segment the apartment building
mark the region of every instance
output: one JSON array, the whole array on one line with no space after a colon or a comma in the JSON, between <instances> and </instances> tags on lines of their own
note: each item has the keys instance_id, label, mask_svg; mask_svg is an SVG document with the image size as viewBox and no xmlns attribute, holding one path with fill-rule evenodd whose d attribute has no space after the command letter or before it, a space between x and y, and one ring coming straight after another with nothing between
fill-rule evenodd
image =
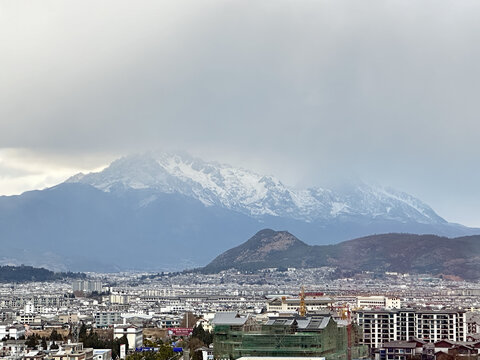
<instances>
[{"instance_id":1,"label":"apartment building","mask_svg":"<svg viewBox=\"0 0 480 360\"><path fill-rule=\"evenodd\" d=\"M95 326L100 328L105 327L111 326L117 324L121 324L123 323L123 319L121 315L121 312L111 311L103 311L99 312L96 312L94 315Z\"/></svg>"},{"instance_id":2,"label":"apartment building","mask_svg":"<svg viewBox=\"0 0 480 360\"><path fill-rule=\"evenodd\" d=\"M93 352L94 352L93 348L84 348L82 343L69 343L63 345L61 349L57 352L52 354L51 355L52 360L93 360Z\"/></svg>"},{"instance_id":3,"label":"apartment building","mask_svg":"<svg viewBox=\"0 0 480 360\"><path fill-rule=\"evenodd\" d=\"M300 306L301 301L300 297L282 296L280 297L275 297L267 301L267 312L292 313L297 312ZM321 295L309 295L305 296L304 300L307 312L309 313L313 313L326 310L333 306L334 301L331 297L325 296Z\"/></svg>"},{"instance_id":4,"label":"apartment building","mask_svg":"<svg viewBox=\"0 0 480 360\"><path fill-rule=\"evenodd\" d=\"M385 296L359 296L356 298L357 304L356 304L357 308L368 308L372 309L376 308L393 309L399 309L401 306L401 302L399 298L395 297L390 298Z\"/></svg>"},{"instance_id":5,"label":"apartment building","mask_svg":"<svg viewBox=\"0 0 480 360\"><path fill-rule=\"evenodd\" d=\"M102 292L102 282L98 280L74 280L72 283L72 289L73 291L94 292L94 291L100 293Z\"/></svg>"},{"instance_id":6,"label":"apartment building","mask_svg":"<svg viewBox=\"0 0 480 360\"><path fill-rule=\"evenodd\" d=\"M25 329L23 325L1 325L0 323L0 340L5 339L3 338L16 340L21 337L25 336Z\"/></svg>"},{"instance_id":7,"label":"apartment building","mask_svg":"<svg viewBox=\"0 0 480 360\"><path fill-rule=\"evenodd\" d=\"M142 346L143 342L143 333L142 329L134 325L119 325L114 327L114 339L120 338L126 336L128 343L128 350L135 350L135 348Z\"/></svg>"},{"instance_id":8,"label":"apartment building","mask_svg":"<svg viewBox=\"0 0 480 360\"><path fill-rule=\"evenodd\" d=\"M412 338L417 338L427 342L436 342L440 340L462 341L466 341L467 330L465 310L425 310L403 309L383 309L381 310L359 310L355 311L355 317L358 325L363 328L363 338L361 343L376 349L380 347L385 343L395 341L406 341Z\"/></svg>"}]
</instances>

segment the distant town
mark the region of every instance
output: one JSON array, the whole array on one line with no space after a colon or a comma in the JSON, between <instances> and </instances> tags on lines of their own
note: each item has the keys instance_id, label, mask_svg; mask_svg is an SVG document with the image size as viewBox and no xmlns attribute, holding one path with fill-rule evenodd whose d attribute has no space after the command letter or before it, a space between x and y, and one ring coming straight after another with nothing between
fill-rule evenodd
<instances>
[{"instance_id":1,"label":"distant town","mask_svg":"<svg viewBox=\"0 0 480 360\"><path fill-rule=\"evenodd\" d=\"M185 360L298 358L338 360L362 359L391 360L426 359L430 360L479 359L480 344L480 286L478 282L455 281L439 277L388 272L381 275L365 272L350 278L331 279L332 267L306 269L288 268L270 268L253 271L227 270L212 274L200 274L195 272L157 273L91 273L75 278L56 279L46 282L0 283L0 359L36 360L91 360L130 359Z\"/></svg>"}]
</instances>

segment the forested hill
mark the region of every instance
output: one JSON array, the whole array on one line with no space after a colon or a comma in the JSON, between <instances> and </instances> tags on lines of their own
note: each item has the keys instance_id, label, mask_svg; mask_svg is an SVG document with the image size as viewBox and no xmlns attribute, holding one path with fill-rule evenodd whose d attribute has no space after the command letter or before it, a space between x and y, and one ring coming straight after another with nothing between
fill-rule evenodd
<instances>
[{"instance_id":1,"label":"forested hill","mask_svg":"<svg viewBox=\"0 0 480 360\"><path fill-rule=\"evenodd\" d=\"M23 266L0 266L0 282L18 282L41 281L51 281L65 279L69 278L72 279L82 279L87 277L84 273L62 272L57 273L44 268L37 268L30 266Z\"/></svg>"}]
</instances>

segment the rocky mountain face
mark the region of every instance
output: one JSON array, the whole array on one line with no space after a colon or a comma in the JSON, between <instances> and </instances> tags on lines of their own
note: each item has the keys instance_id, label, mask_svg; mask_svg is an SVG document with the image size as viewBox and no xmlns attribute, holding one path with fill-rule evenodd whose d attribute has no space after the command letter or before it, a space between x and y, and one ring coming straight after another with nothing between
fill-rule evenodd
<instances>
[{"instance_id":1,"label":"rocky mountain face","mask_svg":"<svg viewBox=\"0 0 480 360\"><path fill-rule=\"evenodd\" d=\"M99 173L77 174L64 183L41 191L32 191L16 196L0 196L0 237L2 246L0 265L14 265L25 264L47 267L54 270L103 271L139 269L146 270L178 270L201 266L209 262L218 254L238 244L262 227L287 229L311 244L329 244L375 233L400 232L456 236L480 233L480 230L446 222L427 205L410 195L390 189L360 183L336 191L322 188L296 189L287 186L275 177L260 175L247 170L197 159L182 155L157 155L146 154L123 157Z\"/></svg>"},{"instance_id":2,"label":"rocky mountain face","mask_svg":"<svg viewBox=\"0 0 480 360\"><path fill-rule=\"evenodd\" d=\"M314 246L307 245L288 232L266 229L261 231L244 243L223 253L201 270L205 272L216 272L227 269L252 270L276 267L291 267L302 268L327 266L336 268L341 273L358 273L364 271L370 271L381 274L387 271L414 274L448 275L470 280L480 280L480 235L455 238L449 238L432 235L394 234L375 235L339 243L334 245Z\"/></svg>"}]
</instances>

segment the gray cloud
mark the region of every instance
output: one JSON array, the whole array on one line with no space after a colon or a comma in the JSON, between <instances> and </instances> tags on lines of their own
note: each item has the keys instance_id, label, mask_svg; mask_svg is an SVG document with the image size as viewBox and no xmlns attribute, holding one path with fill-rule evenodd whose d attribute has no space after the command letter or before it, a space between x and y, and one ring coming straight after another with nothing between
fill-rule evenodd
<instances>
[{"instance_id":1,"label":"gray cloud","mask_svg":"<svg viewBox=\"0 0 480 360\"><path fill-rule=\"evenodd\" d=\"M0 30L0 60L0 146L27 149L65 160L82 162L98 155L101 159L148 149L181 149L202 156L274 173L288 182L305 185L334 182L356 176L398 187L422 198L448 219L480 226L478 157L480 70L480 3L473 1L267 1L138 1L1 2Z\"/></svg>"}]
</instances>

